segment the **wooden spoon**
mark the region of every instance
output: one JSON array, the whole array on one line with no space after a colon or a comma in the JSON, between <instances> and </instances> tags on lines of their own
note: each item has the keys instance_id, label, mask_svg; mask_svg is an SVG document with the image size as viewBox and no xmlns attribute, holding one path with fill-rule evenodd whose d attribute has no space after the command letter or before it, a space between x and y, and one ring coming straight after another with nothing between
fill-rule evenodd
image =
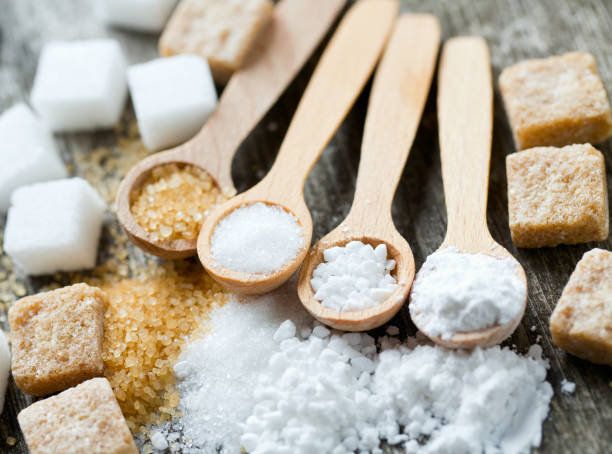
<instances>
[{"instance_id":1,"label":"wooden spoon","mask_svg":"<svg viewBox=\"0 0 612 454\"><path fill-rule=\"evenodd\" d=\"M492 238L487 226L486 213L491 150L493 115L493 90L488 48L485 41L478 37L459 37L448 40L443 49L439 71L438 106L439 136L443 179L448 221L446 236L439 250L453 246L463 253L483 254L502 259L512 259L518 264L520 278L526 282L525 272L516 259ZM438 344L450 348L469 348L494 346L507 338L517 327L524 313L526 302L525 298L520 312L511 322L476 331L456 333L452 338L446 340L430 335L413 319L420 330Z\"/></svg>"},{"instance_id":2,"label":"wooden spoon","mask_svg":"<svg viewBox=\"0 0 612 454\"><path fill-rule=\"evenodd\" d=\"M397 0L361 0L353 5L343 19L323 54L299 104L272 169L259 184L216 208L205 220L198 239L198 254L201 261L212 277L225 286L236 292L247 293L263 293L278 287L295 272L304 259L312 238L312 219L304 200L303 187L308 173L350 109L370 76L386 43L396 17L399 5ZM246 273L227 269L216 263L211 250L211 238L218 222L235 209L257 202L280 206L295 216L302 229L305 247L290 261L271 273Z\"/></svg>"},{"instance_id":3,"label":"wooden spoon","mask_svg":"<svg viewBox=\"0 0 612 454\"><path fill-rule=\"evenodd\" d=\"M196 240L179 240L153 241L148 233L138 223L131 213L131 195L146 179L155 166L173 163L194 165L207 171L226 195L231 196L236 193L231 176L232 159L239 146L279 97L309 57L345 4L345 0L283 0L275 7L271 23L266 27L242 69L233 76L226 87L216 109L198 134L189 141L171 150L155 154L145 159L131 169L120 185L116 200L118 219L130 239L144 251L164 258L173 259L191 256L196 253Z\"/></svg>"},{"instance_id":4,"label":"wooden spoon","mask_svg":"<svg viewBox=\"0 0 612 454\"><path fill-rule=\"evenodd\" d=\"M406 299L414 277L414 262L412 252L408 244L395 228L391 215L392 201L413 141L430 87L440 42L440 26L436 17L431 15L403 15L399 20L376 74L369 102L354 200L347 218L335 229L322 238L311 250L301 269L298 284L298 294L307 311L320 321L335 328L350 331L359 331L373 329L385 323L395 315ZM342 312L327 308L314 298L314 292L310 282L314 270L323 260L323 251L334 246L343 246L354 239L370 244L374 247L382 243L386 244L388 253L396 262L395 276L399 285L392 295L381 304L367 310Z\"/></svg>"}]
</instances>

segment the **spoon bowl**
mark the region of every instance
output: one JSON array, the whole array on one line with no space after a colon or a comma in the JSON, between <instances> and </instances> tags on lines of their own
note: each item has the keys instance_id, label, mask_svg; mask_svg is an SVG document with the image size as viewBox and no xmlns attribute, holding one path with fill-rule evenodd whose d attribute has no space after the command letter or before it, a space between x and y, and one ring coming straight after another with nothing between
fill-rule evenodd
<instances>
[{"instance_id":1,"label":"spoon bowl","mask_svg":"<svg viewBox=\"0 0 612 454\"><path fill-rule=\"evenodd\" d=\"M274 290L283 284L295 273L306 256L312 235L312 221L311 216L304 202L297 204L297 209L288 207L282 202L274 202L269 199L257 196L257 191L251 190L237 196L215 208L205 220L198 238L198 256L212 278L233 292L246 294L265 293ZM211 249L212 237L218 223L235 210L254 203L264 203L268 205L277 206L296 217L297 221L303 232L303 246L299 251L297 255L287 262L280 268L268 273L250 273L229 269L217 263Z\"/></svg>"},{"instance_id":2,"label":"spoon bowl","mask_svg":"<svg viewBox=\"0 0 612 454\"><path fill-rule=\"evenodd\" d=\"M149 232L145 231L134 217L131 210L132 196L142 185L156 167L172 164L197 166L206 171L205 163L196 164L197 160L186 157L182 158L185 148L181 147L175 149L161 152L146 158L131 168L121 183L117 196L116 203L118 216L126 234L133 243L146 252L165 259L179 259L194 255L194 240L185 239L154 241L150 238ZM218 188L225 188L222 192L228 197L236 193L231 181L226 178L222 181L214 180Z\"/></svg>"},{"instance_id":3,"label":"spoon bowl","mask_svg":"<svg viewBox=\"0 0 612 454\"><path fill-rule=\"evenodd\" d=\"M447 348L456 349L488 348L499 344L511 335L519 325L526 308L527 298L526 294L520 310L512 320L504 324L497 324L484 329L466 332L457 332L449 339L444 339L439 336L428 336L437 344ZM517 272L521 280L527 285L527 279L524 269L511 253L491 238L487 253L483 252L482 247L477 250L459 250L464 253L479 253L491 256L502 260L509 259L515 262L517 266ZM418 329L425 334L427 334L416 317L413 317L413 321ZM438 249L441 250L449 246L443 245Z\"/></svg>"},{"instance_id":4,"label":"spoon bowl","mask_svg":"<svg viewBox=\"0 0 612 454\"><path fill-rule=\"evenodd\" d=\"M166 164L192 165L200 168L209 174L223 194L229 197L236 193L231 176L232 159L236 150L282 93L317 46L345 4L345 0L283 0L275 6L272 20L259 37L242 69L232 76L221 97L218 106L197 135L189 141L173 149L149 156L131 169L122 182L118 190L116 202L118 220L131 241L146 252L167 259L188 258L196 253L196 240L176 240L156 241L138 224L131 211L131 196L144 182L154 167Z\"/></svg>"},{"instance_id":5,"label":"spoon bowl","mask_svg":"<svg viewBox=\"0 0 612 454\"><path fill-rule=\"evenodd\" d=\"M376 328L390 320L400 309L407 298L414 277L415 267L412 252L407 242L398 232L394 231L384 239L377 236L351 234L345 231L345 223L341 225L325 236L311 248L302 266L298 282L298 294L301 301L308 312L318 320L327 325L340 330L349 331L364 331ZM315 293L311 285L310 280L316 267L324 261L324 251L334 246L344 246L352 241L360 241L375 247L381 244L386 244L388 257L396 261L396 266L392 273L398 284L396 289L384 302L366 310L356 311L338 311L326 307L314 298Z\"/></svg>"}]
</instances>

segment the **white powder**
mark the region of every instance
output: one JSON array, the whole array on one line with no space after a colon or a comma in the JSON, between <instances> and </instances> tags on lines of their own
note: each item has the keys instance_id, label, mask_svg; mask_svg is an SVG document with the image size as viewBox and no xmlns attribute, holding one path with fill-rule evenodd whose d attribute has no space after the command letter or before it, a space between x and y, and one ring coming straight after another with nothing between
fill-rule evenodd
<instances>
[{"instance_id":1,"label":"white powder","mask_svg":"<svg viewBox=\"0 0 612 454\"><path fill-rule=\"evenodd\" d=\"M526 283L519 277L520 267L513 259L499 259L482 254L461 253L455 248L446 248L429 256L416 277L412 288L409 307L411 316L417 325L429 335L449 339L456 333L483 329L512 321L520 312L527 295Z\"/></svg>"},{"instance_id":2,"label":"white powder","mask_svg":"<svg viewBox=\"0 0 612 454\"><path fill-rule=\"evenodd\" d=\"M249 273L269 273L277 270L297 255L304 246L303 232L296 217L279 206L273 206L259 202L238 208L221 220L215 228L211 241L211 251L215 261L226 269Z\"/></svg>"},{"instance_id":3,"label":"white powder","mask_svg":"<svg viewBox=\"0 0 612 454\"><path fill-rule=\"evenodd\" d=\"M417 345L414 339L409 340L412 349L390 338L382 338L379 355L373 338L365 334L353 333L342 335L336 333L323 338L313 335L305 340L291 338L283 340L260 376L254 392L256 404L251 415L246 420L241 443L250 454L277 453L323 453L346 454L357 452L383 453L379 443L402 444L406 453L523 453L540 444L542 422L547 416L549 403L553 393L552 388L545 380L548 363L541 359L539 350L535 347L528 356L520 356L507 348L495 347L487 350L455 351L427 345Z\"/></svg>"},{"instance_id":4,"label":"white powder","mask_svg":"<svg viewBox=\"0 0 612 454\"><path fill-rule=\"evenodd\" d=\"M387 249L385 244L378 245L375 249L369 244L365 244L360 241L351 241L346 246L329 248L324 251L324 262L320 263L313 272L311 283L312 287L315 292L314 298L319 301L326 307L338 311L356 311L368 309L381 303L390 296L397 287L396 279L389 273L395 268L396 262L387 258Z\"/></svg>"},{"instance_id":5,"label":"white powder","mask_svg":"<svg viewBox=\"0 0 612 454\"><path fill-rule=\"evenodd\" d=\"M280 323L289 318L300 324L310 318L297 299L295 279L275 292L258 298L247 298L245 302L230 301L213 313L207 327L208 332L204 338L188 344L175 367L175 371L180 399L179 409L183 415L181 422L184 436L191 441L182 452L217 453L218 446L222 453L239 453L239 440L241 433L238 423L248 418L253 406L252 390L259 374L267 365L268 360L278 347L273 337L277 331L282 332L288 328L286 334L277 334L277 339L292 337L295 333L291 334L291 322Z\"/></svg>"},{"instance_id":6,"label":"white powder","mask_svg":"<svg viewBox=\"0 0 612 454\"><path fill-rule=\"evenodd\" d=\"M454 351L421 344L411 337L403 344L394 337L383 337L378 344L368 334L336 332L312 321L296 298L295 279L274 293L242 302L232 301L212 313L206 337L188 344L175 368L182 418L159 429L172 449L187 453L237 453L242 445L251 453L352 453L356 451L380 453L380 443L403 444L406 452L476 453L490 452L519 453L539 444L542 422L547 414L552 388L545 380L547 364L541 357L541 347L533 345L528 356L521 356L508 349L495 348L470 352ZM397 327L389 327L389 333L397 334Z\"/></svg>"},{"instance_id":7,"label":"white powder","mask_svg":"<svg viewBox=\"0 0 612 454\"><path fill-rule=\"evenodd\" d=\"M566 379L561 380L561 392L567 395L570 395L574 393L576 389L576 384L573 382Z\"/></svg>"}]
</instances>

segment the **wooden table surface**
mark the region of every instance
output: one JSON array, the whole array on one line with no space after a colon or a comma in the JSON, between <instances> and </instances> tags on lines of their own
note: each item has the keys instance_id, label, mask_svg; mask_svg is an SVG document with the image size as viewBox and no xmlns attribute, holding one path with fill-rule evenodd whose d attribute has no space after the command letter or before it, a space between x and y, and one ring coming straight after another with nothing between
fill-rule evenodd
<instances>
[{"instance_id":1,"label":"wooden table surface","mask_svg":"<svg viewBox=\"0 0 612 454\"><path fill-rule=\"evenodd\" d=\"M612 239L602 243L532 250L517 250L511 242L508 226L506 184L504 158L514 150L511 134L496 85L494 131L488 213L488 223L493 236L523 263L529 280L529 298L527 311L522 323L508 343L523 351L531 344L539 342L551 364L548 377L555 390L548 417L544 424L542 446L535 453L612 453L612 368L591 364L568 355L552 344L548 327L548 318L569 276L583 253L594 247L612 249ZM577 50L590 51L596 56L600 73L608 90L612 92L612 2L601 0L564 1L552 0L457 0L437 1L403 0L403 12L433 12L441 22L444 37L472 34L484 36L489 42L495 80L504 67L520 60ZM41 46L47 40L112 36L120 41L130 63L142 62L155 57L157 37L104 28L94 16L94 0L0 0L0 111L28 98ZM426 107L421 125L394 202L394 221L412 247L418 269L426 257L439 246L445 231L445 212L438 147L434 87ZM306 187L306 199L314 217L314 242L339 223L347 213L352 199L367 103L367 88L309 176ZM233 175L237 187L241 192L256 183L270 167L300 96L314 67L320 49L277 104L242 146L234 161ZM23 453L28 452L16 422L16 413L31 401L20 393L11 380L4 410L0 419L0 452ZM56 139L66 162L71 163L76 155L86 153L94 147L114 141L112 132L92 134L61 135ZM612 188L612 141L597 147L607 155L608 188ZM576 383L576 393L568 396L560 392L560 381L565 378ZM395 320L409 333L414 332L405 307ZM27 280L28 293L36 292L46 279ZM16 437L15 446L6 444L7 437ZM5 215L0 215L0 228L4 227ZM4 301L12 300L12 295L0 295ZM4 315L0 320L5 331L7 327Z\"/></svg>"}]
</instances>

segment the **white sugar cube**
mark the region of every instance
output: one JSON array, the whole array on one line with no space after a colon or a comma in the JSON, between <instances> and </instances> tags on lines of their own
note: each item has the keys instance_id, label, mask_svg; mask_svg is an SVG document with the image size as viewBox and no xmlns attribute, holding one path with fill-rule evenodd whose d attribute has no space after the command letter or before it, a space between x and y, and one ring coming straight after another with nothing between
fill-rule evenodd
<instances>
[{"instance_id":1,"label":"white sugar cube","mask_svg":"<svg viewBox=\"0 0 612 454\"><path fill-rule=\"evenodd\" d=\"M140 131L144 144L150 149L159 149L179 144L193 137L200 129L217 104L217 95L209 67L205 59L194 55L182 55L158 59L142 64L131 66L128 70L128 81Z\"/></svg>"},{"instance_id":2,"label":"white sugar cube","mask_svg":"<svg viewBox=\"0 0 612 454\"><path fill-rule=\"evenodd\" d=\"M127 92L125 59L118 42L110 39L98 39L78 41L58 41L45 44L41 54L31 95L31 104L53 131L69 131L92 130L112 127L118 123L125 101Z\"/></svg>"},{"instance_id":3,"label":"white sugar cube","mask_svg":"<svg viewBox=\"0 0 612 454\"><path fill-rule=\"evenodd\" d=\"M103 20L108 24L141 31L154 32L160 32L163 28L168 18L176 3L176 0L102 0L99 5L101 15Z\"/></svg>"},{"instance_id":4,"label":"white sugar cube","mask_svg":"<svg viewBox=\"0 0 612 454\"><path fill-rule=\"evenodd\" d=\"M93 267L96 261L97 247L101 231L105 207L105 203L89 183L81 178L71 178L58 180L21 187L13 192L4 235L4 249L11 257L27 274L36 275L53 273L59 271L70 271Z\"/></svg>"},{"instance_id":5,"label":"white sugar cube","mask_svg":"<svg viewBox=\"0 0 612 454\"><path fill-rule=\"evenodd\" d=\"M51 132L33 113L25 104L19 103L4 112L0 117L0 211L5 211L9 208L10 195L17 187L38 182L62 178L67 176L66 168L60 158L54 143Z\"/></svg>"}]
</instances>

